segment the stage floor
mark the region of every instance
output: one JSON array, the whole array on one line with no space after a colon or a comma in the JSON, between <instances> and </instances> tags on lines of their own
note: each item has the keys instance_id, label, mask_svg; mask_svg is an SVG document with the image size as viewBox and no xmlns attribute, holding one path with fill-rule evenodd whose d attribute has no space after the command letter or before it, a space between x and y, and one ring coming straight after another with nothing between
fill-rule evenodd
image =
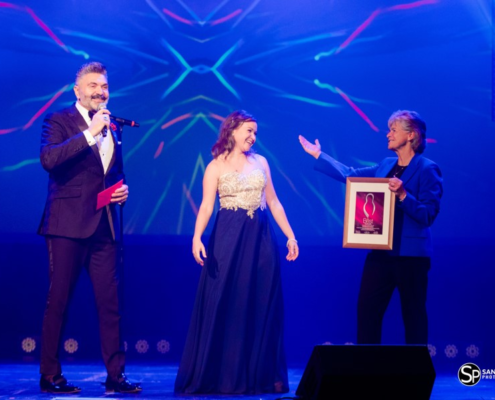
<instances>
[{"instance_id":1,"label":"stage floor","mask_svg":"<svg viewBox=\"0 0 495 400\"><path fill-rule=\"evenodd\" d=\"M141 400L150 399L158 399L162 400L184 398L193 400L208 399L228 399L241 398L245 400L270 400L295 398L295 392L304 369L293 368L289 369L290 392L282 395L223 396L219 395L199 396L175 396L173 392L173 385L177 369L177 365L135 364L128 364L126 374L133 382L142 382L143 392L137 395L105 395L102 383L106 377L105 369L99 364L74 364L64 366L64 374L73 383L81 387L83 391L77 395L53 395L41 393L38 386L39 377L37 364L15 364L1 363L0 368L0 399L16 400L21 399L65 399L69 398L86 399L106 398L104 399L133 398ZM438 374L435 383L430 400L495 400L495 380L483 380L473 387L465 387L457 380L456 373L450 374Z\"/></svg>"}]
</instances>

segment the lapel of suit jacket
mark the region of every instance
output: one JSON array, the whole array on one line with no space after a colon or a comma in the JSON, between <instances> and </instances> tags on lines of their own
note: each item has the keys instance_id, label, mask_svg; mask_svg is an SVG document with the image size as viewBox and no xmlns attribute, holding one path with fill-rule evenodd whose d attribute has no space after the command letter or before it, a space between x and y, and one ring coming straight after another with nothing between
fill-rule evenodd
<instances>
[{"instance_id":1,"label":"lapel of suit jacket","mask_svg":"<svg viewBox=\"0 0 495 400\"><path fill-rule=\"evenodd\" d=\"M111 128L108 130L111 132L111 136L113 143L114 149L113 154L108 167L107 172L110 171L114 164L118 155L118 153L116 153L121 151L121 144L118 140L116 132Z\"/></svg>"},{"instance_id":2,"label":"lapel of suit jacket","mask_svg":"<svg viewBox=\"0 0 495 400\"><path fill-rule=\"evenodd\" d=\"M381 177L383 178L387 176L396 163L397 162L397 158L390 157L392 158L386 158L380 165L377 171L375 176L377 177Z\"/></svg>"},{"instance_id":3,"label":"lapel of suit jacket","mask_svg":"<svg viewBox=\"0 0 495 400\"><path fill-rule=\"evenodd\" d=\"M420 165L420 161L422 156L419 154L415 154L411 160L409 164L402 175L400 179L401 179L404 185L406 185L411 178L419 167Z\"/></svg>"}]
</instances>

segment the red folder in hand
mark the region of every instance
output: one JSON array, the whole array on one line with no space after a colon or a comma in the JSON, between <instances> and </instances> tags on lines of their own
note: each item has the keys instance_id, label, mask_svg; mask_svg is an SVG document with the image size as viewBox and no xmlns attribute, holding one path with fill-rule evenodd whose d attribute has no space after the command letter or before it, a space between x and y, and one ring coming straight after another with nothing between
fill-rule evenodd
<instances>
[{"instance_id":1,"label":"red folder in hand","mask_svg":"<svg viewBox=\"0 0 495 400\"><path fill-rule=\"evenodd\" d=\"M120 181L108 188L97 194L97 204L96 209L98 210L103 207L111 203L111 197L114 192L123 185L123 180L120 180Z\"/></svg>"}]
</instances>

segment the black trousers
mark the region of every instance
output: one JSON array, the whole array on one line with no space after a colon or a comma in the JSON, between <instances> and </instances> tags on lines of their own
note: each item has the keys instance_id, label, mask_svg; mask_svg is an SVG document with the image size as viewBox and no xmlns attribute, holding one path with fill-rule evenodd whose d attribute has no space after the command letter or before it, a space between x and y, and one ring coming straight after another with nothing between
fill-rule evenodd
<instances>
[{"instance_id":1,"label":"black trousers","mask_svg":"<svg viewBox=\"0 0 495 400\"><path fill-rule=\"evenodd\" d=\"M119 273L117 265L118 244L113 240L106 212L103 212L101 220L94 234L86 239L73 239L64 237L46 236L49 258L49 279L50 283L43 322L42 335L40 373L44 375L55 375L61 373L61 367L59 359L59 352L68 306L76 283L82 268L86 268L89 274L93 286L98 314L102 355L110 379L116 380L119 374L124 372L125 359L120 327L121 315L120 310Z\"/></svg>"},{"instance_id":2,"label":"black trousers","mask_svg":"<svg viewBox=\"0 0 495 400\"><path fill-rule=\"evenodd\" d=\"M383 318L395 288L399 291L403 321L405 328L405 340L407 344L427 344L428 338L428 324L426 306L428 275L430 267L430 257L422 257L389 256L385 251L373 251L368 254L364 266L358 301L358 309L357 340L358 344L381 344Z\"/></svg>"}]
</instances>

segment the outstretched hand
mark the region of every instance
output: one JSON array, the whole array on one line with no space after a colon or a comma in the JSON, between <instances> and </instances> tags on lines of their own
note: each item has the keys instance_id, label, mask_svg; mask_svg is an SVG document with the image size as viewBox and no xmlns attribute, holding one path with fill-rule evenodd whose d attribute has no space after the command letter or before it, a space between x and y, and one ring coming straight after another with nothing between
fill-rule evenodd
<instances>
[{"instance_id":1,"label":"outstretched hand","mask_svg":"<svg viewBox=\"0 0 495 400\"><path fill-rule=\"evenodd\" d=\"M321 146L318 139L316 139L314 145L301 135L299 135L299 140L304 150L315 158L316 158L317 160L321 153Z\"/></svg>"}]
</instances>

